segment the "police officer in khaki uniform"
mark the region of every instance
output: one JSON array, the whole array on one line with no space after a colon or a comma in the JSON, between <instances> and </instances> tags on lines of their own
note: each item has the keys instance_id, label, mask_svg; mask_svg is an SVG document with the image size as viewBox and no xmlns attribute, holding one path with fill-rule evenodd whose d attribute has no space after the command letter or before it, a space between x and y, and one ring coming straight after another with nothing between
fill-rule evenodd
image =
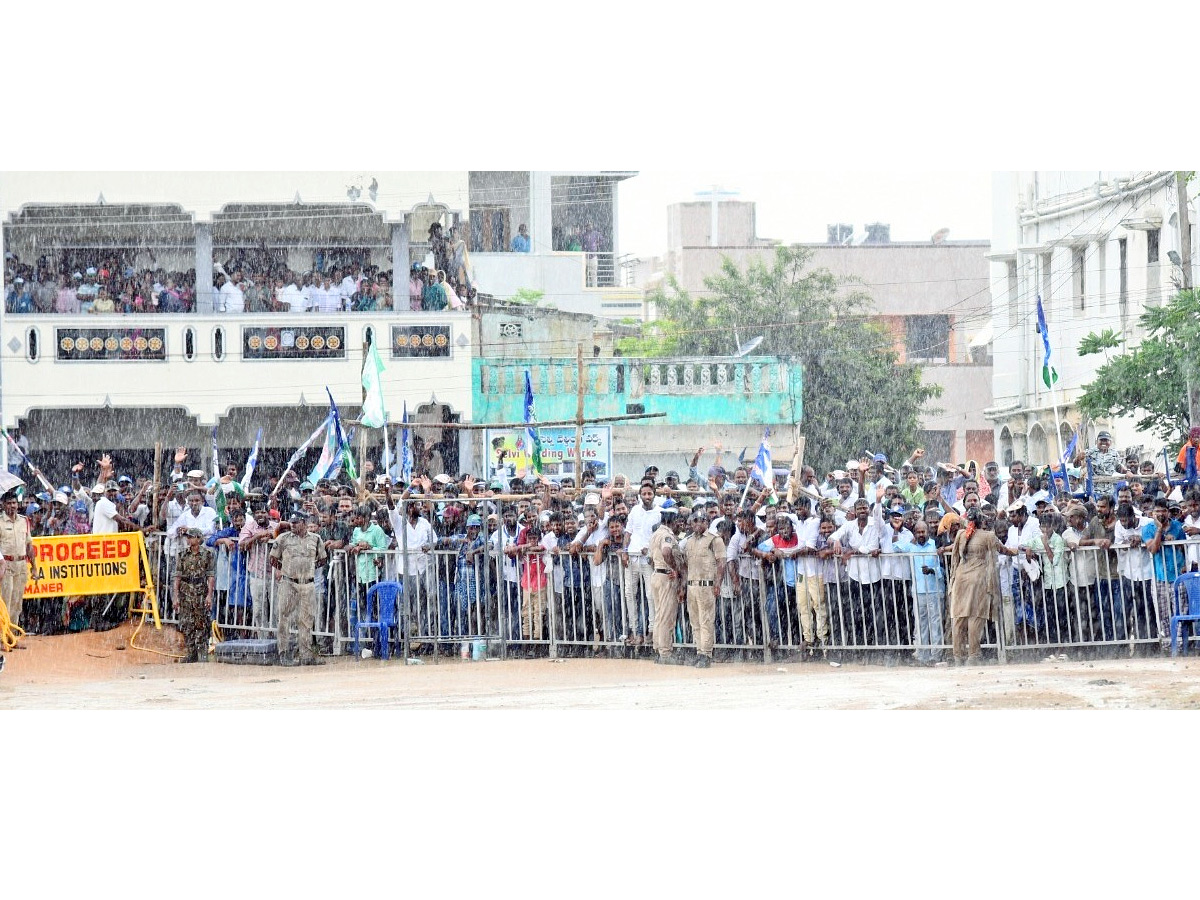
<instances>
[{"instance_id":1,"label":"police officer in khaki uniform","mask_svg":"<svg viewBox=\"0 0 1200 900\"><path fill-rule=\"evenodd\" d=\"M716 609L725 564L726 550L723 539L718 535L708 533L709 519L705 512L693 514L691 521L692 532L686 542L685 550L687 589L687 608L697 649L696 667L705 668L712 666Z\"/></svg>"},{"instance_id":2,"label":"police officer in khaki uniform","mask_svg":"<svg viewBox=\"0 0 1200 900\"><path fill-rule=\"evenodd\" d=\"M302 514L296 514L291 517L289 530L283 531L277 538L270 554L270 564L281 572L282 577L278 585L278 654L281 665L320 665L325 662L316 656L313 645L312 633L315 617L315 568L327 565L328 557L324 543L315 530L308 530L312 517ZM290 633L293 626L299 627L298 661L289 653Z\"/></svg>"},{"instance_id":3,"label":"police officer in khaki uniform","mask_svg":"<svg viewBox=\"0 0 1200 900\"><path fill-rule=\"evenodd\" d=\"M652 570L650 584L654 602L654 613L653 636L656 653L655 662L659 664L678 664L682 661L672 652L679 603L681 599L678 587L681 582L681 563L675 529L679 511L669 498L660 509L661 518L659 527L652 534L647 548Z\"/></svg>"},{"instance_id":4,"label":"police officer in khaki uniform","mask_svg":"<svg viewBox=\"0 0 1200 900\"><path fill-rule=\"evenodd\" d=\"M23 597L30 565L34 565L36 560L29 522L19 511L20 503L15 490L4 494L0 516L0 573L0 596L7 607L9 619L13 626L19 626L23 605ZM18 645L13 649L25 649Z\"/></svg>"}]
</instances>

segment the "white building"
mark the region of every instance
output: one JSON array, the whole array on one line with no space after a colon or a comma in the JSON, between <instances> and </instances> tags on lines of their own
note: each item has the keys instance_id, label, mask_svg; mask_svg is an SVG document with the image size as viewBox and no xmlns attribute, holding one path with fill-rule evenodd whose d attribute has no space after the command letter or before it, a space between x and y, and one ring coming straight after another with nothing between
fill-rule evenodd
<instances>
[{"instance_id":1,"label":"white building","mask_svg":"<svg viewBox=\"0 0 1200 900\"><path fill-rule=\"evenodd\" d=\"M470 312L409 312L405 272L429 255L429 226L436 221L468 242L474 283L482 294L504 300L523 290L539 291L559 309L619 317L641 309L640 293L619 286L616 185L631 172L459 172L175 172L0 172L0 217L5 251L27 266L74 267L110 257L134 270L195 271L195 313L90 315L42 313L4 315L0 336L2 427L23 426L39 451L66 456L99 447L142 451L157 442L209 448L208 431L219 425L222 449L244 453L261 425L272 452L282 453L305 439L328 406L325 385L350 418L362 400L359 375L368 334L385 348L385 391L391 410L406 406L433 421L471 421L472 358L478 345L477 320ZM262 259L302 272L354 261L394 272L398 309L376 312L215 314L212 289L214 261ZM596 253L574 250L572 237L591 225L600 236ZM530 236L529 252L514 252L513 238L524 223Z\"/></svg>"},{"instance_id":2,"label":"white building","mask_svg":"<svg viewBox=\"0 0 1200 900\"><path fill-rule=\"evenodd\" d=\"M994 404L985 413L994 424L1000 463L1016 458L1039 465L1056 459L1054 397L1042 381L1043 348L1036 317L1037 297L1043 300L1051 346L1051 363L1058 373L1057 394L1064 447L1082 418L1074 403L1106 358L1102 355L1077 356L1078 344L1089 333L1111 328L1132 347L1144 336L1137 320L1145 308L1169 300L1182 273L1168 255L1180 251L1179 213L1174 172L1005 172L994 175L991 275ZM1150 437L1135 432L1132 419L1087 422L1083 436L1091 447L1099 428L1112 430L1117 448L1142 447L1144 453L1160 450ZM1195 222L1194 199L1187 209L1188 222ZM1191 258L1196 259L1194 228Z\"/></svg>"}]
</instances>

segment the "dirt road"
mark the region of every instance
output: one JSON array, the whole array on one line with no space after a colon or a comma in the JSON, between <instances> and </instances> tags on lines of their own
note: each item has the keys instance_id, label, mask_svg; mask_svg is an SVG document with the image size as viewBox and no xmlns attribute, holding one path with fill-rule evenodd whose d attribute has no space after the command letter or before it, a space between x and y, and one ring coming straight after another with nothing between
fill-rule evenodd
<instances>
[{"instance_id":1,"label":"dirt road","mask_svg":"<svg viewBox=\"0 0 1200 900\"><path fill-rule=\"evenodd\" d=\"M329 658L327 666L298 668L239 666L223 664L180 665L163 656L129 648L130 625L105 633L26 638L27 650L8 653L6 669L0 675L0 709L681 709L798 710L841 709L1078 709L1082 708L1187 709L1200 707L1200 663L1192 659L1145 659L990 666L971 669L941 669L792 663L766 666L756 663L719 665L705 671L681 667L659 667L645 661L587 659L465 662L457 659L415 666L393 661ZM144 633L137 639L140 646L170 650L174 636L166 629L162 634Z\"/></svg>"}]
</instances>

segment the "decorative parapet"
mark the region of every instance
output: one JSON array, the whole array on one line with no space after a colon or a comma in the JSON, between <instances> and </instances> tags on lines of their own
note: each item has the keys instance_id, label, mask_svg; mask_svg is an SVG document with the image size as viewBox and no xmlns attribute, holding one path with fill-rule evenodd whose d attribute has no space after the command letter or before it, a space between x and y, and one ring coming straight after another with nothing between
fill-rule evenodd
<instances>
[{"instance_id":1,"label":"decorative parapet","mask_svg":"<svg viewBox=\"0 0 1200 900\"><path fill-rule=\"evenodd\" d=\"M641 412L666 412L669 424L775 424L799 422L802 412L802 376L799 365L775 357L717 358L615 358L584 361L584 407L587 418ZM512 360L477 357L473 362L473 420L478 421L520 421L523 415L524 371L529 368L539 419L546 421L574 418L578 395L577 361L571 358ZM659 418L632 422L645 425L663 424Z\"/></svg>"}]
</instances>

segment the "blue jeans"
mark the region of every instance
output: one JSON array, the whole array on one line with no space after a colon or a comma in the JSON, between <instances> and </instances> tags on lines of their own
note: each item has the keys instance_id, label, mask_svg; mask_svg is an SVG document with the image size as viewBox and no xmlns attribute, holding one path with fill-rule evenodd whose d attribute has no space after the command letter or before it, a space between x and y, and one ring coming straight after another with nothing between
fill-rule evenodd
<instances>
[{"instance_id":1,"label":"blue jeans","mask_svg":"<svg viewBox=\"0 0 1200 900\"><path fill-rule=\"evenodd\" d=\"M1100 579L1096 583L1096 601L1099 607L1099 620L1101 624L1103 641L1125 641L1126 633L1123 592L1120 579Z\"/></svg>"},{"instance_id":2,"label":"blue jeans","mask_svg":"<svg viewBox=\"0 0 1200 900\"><path fill-rule=\"evenodd\" d=\"M614 642L623 631L622 611L624 604L624 596L623 585L607 577L603 584L601 610L601 627L603 631L603 640L607 642Z\"/></svg>"}]
</instances>

